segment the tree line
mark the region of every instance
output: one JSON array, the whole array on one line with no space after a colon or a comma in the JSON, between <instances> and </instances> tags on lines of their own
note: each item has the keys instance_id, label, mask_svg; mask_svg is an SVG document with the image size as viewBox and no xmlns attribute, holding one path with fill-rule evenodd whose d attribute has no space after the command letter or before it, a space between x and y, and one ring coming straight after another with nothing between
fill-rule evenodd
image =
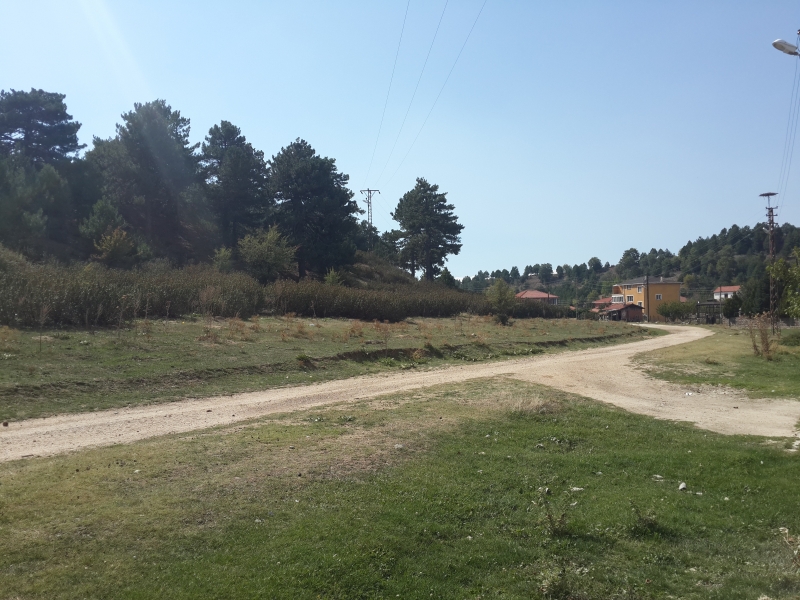
<instances>
[{"instance_id":1,"label":"tree line","mask_svg":"<svg viewBox=\"0 0 800 600\"><path fill-rule=\"evenodd\" d=\"M531 287L546 290L566 300L588 308L592 300L610 295L613 284L642 276L675 278L683 283L683 290L691 301L711 299L713 289L722 285L741 285L742 290L737 300L729 304L728 311L732 314L740 309L747 314L757 314L769 310L769 241L765 223L758 223L754 227L733 225L713 235L689 241L675 254L668 250L654 248L647 252L642 252L635 248L626 249L615 266L594 257L579 265L560 265L555 268L549 263L529 265L521 272L518 267L479 272L473 277L464 277L460 283L461 288L478 291L486 289L499 279L519 289ZM784 223L775 229L776 257L779 263L792 260L794 250L800 247L800 229L788 223ZM671 305L663 309L679 315L689 309ZM787 266L782 273L790 273ZM783 283L778 283L783 294Z\"/></svg>"},{"instance_id":2,"label":"tree line","mask_svg":"<svg viewBox=\"0 0 800 600\"><path fill-rule=\"evenodd\" d=\"M448 256L460 252L462 226L438 186L422 178L399 201L392 215L398 228L381 234L365 221L349 187L349 176L339 170L335 159L319 155L307 141L298 138L270 157L249 142L239 127L225 120L211 127L201 143L190 142L190 120L163 100L134 104L133 109L122 114L113 137L93 139L90 149L77 141L81 124L68 113L64 94L35 90L0 92L0 243L33 259L90 260L125 269L161 258L178 265L213 261L221 270L244 268L264 283L279 278L321 277L354 263L357 250L373 249L393 263L430 280L440 277Z\"/></svg>"}]
</instances>

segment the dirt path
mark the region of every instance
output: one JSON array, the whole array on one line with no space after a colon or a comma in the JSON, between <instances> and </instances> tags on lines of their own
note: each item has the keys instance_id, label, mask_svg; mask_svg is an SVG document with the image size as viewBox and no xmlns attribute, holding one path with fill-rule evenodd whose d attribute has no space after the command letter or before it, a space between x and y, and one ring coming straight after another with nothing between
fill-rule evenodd
<instances>
[{"instance_id":1,"label":"dirt path","mask_svg":"<svg viewBox=\"0 0 800 600\"><path fill-rule=\"evenodd\" d=\"M64 453L84 448L125 443L160 435L201 429L267 415L346 401L351 401L441 384L503 375L526 381L536 382L612 404L627 410L663 419L695 422L699 427L722 433L773 436L791 436L799 433L794 429L800 417L800 400L752 400L734 392L688 393L690 389L650 378L631 365L631 358L638 353L697 340L711 334L707 330L691 327L668 327L672 334L629 344L484 364L446 367L434 370L360 377L309 385L203 399L193 399L167 404L27 420L0 429L0 461Z\"/></svg>"}]
</instances>

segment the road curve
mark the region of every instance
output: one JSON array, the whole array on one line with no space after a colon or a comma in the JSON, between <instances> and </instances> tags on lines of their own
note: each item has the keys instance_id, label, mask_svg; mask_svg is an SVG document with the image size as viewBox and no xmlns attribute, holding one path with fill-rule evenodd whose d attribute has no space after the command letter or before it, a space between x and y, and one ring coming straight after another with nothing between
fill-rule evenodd
<instances>
[{"instance_id":1,"label":"road curve","mask_svg":"<svg viewBox=\"0 0 800 600\"><path fill-rule=\"evenodd\" d=\"M0 461L60 454L87 448L120 444L172 433L186 432L255 418L267 415L368 398L425 387L480 378L503 376L539 383L611 404L630 411L663 419L694 422L698 427L726 434L749 434L767 436L797 436L796 425L800 416L800 402L793 400L752 400L731 391L687 394L687 388L651 378L632 366L631 358L636 354L700 339L712 333L703 328L671 326L667 328L672 334L626 344L488 363L451 366L429 370L365 376L308 385L202 399L190 399L166 404L50 417L13 422L0 430Z\"/></svg>"}]
</instances>

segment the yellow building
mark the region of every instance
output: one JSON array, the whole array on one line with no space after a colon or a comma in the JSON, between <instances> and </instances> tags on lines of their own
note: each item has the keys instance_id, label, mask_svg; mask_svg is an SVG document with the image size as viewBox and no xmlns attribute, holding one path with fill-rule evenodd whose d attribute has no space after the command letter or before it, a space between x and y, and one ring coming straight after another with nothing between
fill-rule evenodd
<instances>
[{"instance_id":1,"label":"yellow building","mask_svg":"<svg viewBox=\"0 0 800 600\"><path fill-rule=\"evenodd\" d=\"M679 302L681 283L676 281L665 281L661 278L649 277L641 277L613 285L612 291L612 303L635 304L643 308L645 320L653 322L666 320L657 311L659 305L665 302Z\"/></svg>"}]
</instances>

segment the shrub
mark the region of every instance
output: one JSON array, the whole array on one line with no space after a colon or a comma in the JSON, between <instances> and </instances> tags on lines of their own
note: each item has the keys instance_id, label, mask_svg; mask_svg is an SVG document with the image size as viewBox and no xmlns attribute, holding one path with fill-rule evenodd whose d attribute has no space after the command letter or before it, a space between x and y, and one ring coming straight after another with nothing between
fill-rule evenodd
<instances>
[{"instance_id":1,"label":"shrub","mask_svg":"<svg viewBox=\"0 0 800 600\"><path fill-rule=\"evenodd\" d=\"M486 290L486 298L491 308L495 313L498 320L501 324L506 324L510 313L513 309L516 302L514 291L504 280L498 278L491 287Z\"/></svg>"},{"instance_id":2,"label":"shrub","mask_svg":"<svg viewBox=\"0 0 800 600\"><path fill-rule=\"evenodd\" d=\"M219 290L212 311L221 316L231 317L237 314L247 318L263 306L264 290L253 278L241 273L224 274L209 266L194 266L178 269L160 263L129 271L111 269L98 264L64 266L52 263L34 264L0 246L0 324L31 326L38 324L43 306L49 307L48 321L58 325L106 325L119 318L118 306L124 319L137 316L139 310L146 310L151 317L166 317L192 313L200 308L200 292L212 288Z\"/></svg>"},{"instance_id":3,"label":"shrub","mask_svg":"<svg viewBox=\"0 0 800 600\"><path fill-rule=\"evenodd\" d=\"M262 283L273 281L281 275L285 275L293 271L296 249L282 236L277 228L273 226L269 230L247 235L240 240L238 244L239 255L246 267L248 272Z\"/></svg>"},{"instance_id":4,"label":"shrub","mask_svg":"<svg viewBox=\"0 0 800 600\"><path fill-rule=\"evenodd\" d=\"M397 322L410 317L450 317L462 313L487 314L494 312L485 295L455 290L437 284L426 284L386 286L380 289L359 289L340 286L331 286L318 282L305 280L296 282L282 280L266 287L267 306L278 314L295 313L299 315L319 317L330 317ZM565 311L564 307L553 306L538 302L515 302L509 309L509 316L517 318L534 317L564 317Z\"/></svg>"}]
</instances>

